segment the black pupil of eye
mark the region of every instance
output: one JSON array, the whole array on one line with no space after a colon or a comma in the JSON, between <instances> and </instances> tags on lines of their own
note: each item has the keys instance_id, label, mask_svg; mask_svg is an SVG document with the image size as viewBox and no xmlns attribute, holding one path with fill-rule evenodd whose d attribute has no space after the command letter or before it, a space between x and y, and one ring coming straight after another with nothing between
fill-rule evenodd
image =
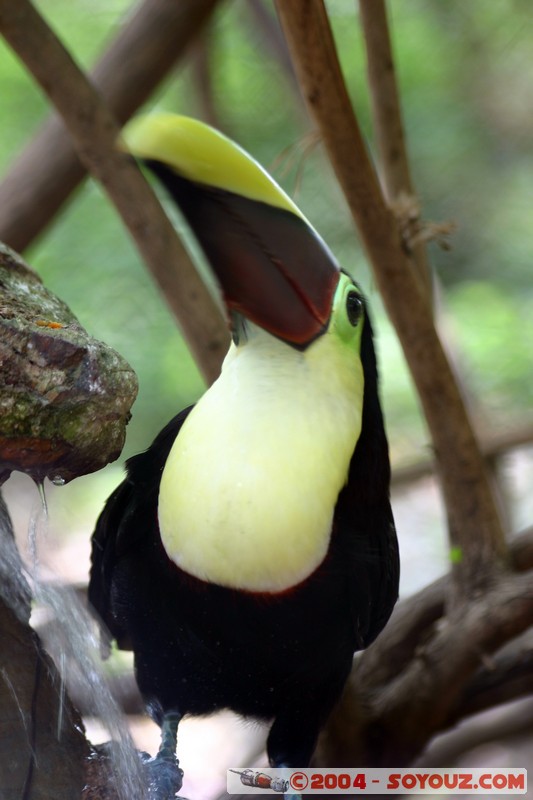
<instances>
[{"instance_id":1,"label":"black pupil of eye","mask_svg":"<svg viewBox=\"0 0 533 800\"><path fill-rule=\"evenodd\" d=\"M349 321L354 327L359 323L363 308L363 304L359 295L355 291L350 291L347 297L346 304L346 308Z\"/></svg>"}]
</instances>

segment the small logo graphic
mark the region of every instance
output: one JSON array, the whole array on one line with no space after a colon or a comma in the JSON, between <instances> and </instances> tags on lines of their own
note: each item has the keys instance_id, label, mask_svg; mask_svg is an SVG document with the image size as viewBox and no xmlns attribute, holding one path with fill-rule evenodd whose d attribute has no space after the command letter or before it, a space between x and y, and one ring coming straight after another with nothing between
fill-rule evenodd
<instances>
[{"instance_id":1,"label":"small logo graphic","mask_svg":"<svg viewBox=\"0 0 533 800\"><path fill-rule=\"evenodd\" d=\"M271 776L266 773L257 771L250 769L239 770L230 768L229 772L239 774L241 783L246 786L268 790L274 792L283 793L287 792L289 785L289 781L279 776Z\"/></svg>"}]
</instances>

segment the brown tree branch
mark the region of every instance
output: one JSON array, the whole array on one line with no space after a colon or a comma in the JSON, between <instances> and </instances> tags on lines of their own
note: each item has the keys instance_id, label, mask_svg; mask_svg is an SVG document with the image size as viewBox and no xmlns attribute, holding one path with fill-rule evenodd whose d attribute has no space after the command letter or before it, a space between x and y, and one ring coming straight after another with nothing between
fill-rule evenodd
<instances>
[{"instance_id":1,"label":"brown tree branch","mask_svg":"<svg viewBox=\"0 0 533 800\"><path fill-rule=\"evenodd\" d=\"M420 207L412 182L401 114L401 109L386 10L386 0L359 0L360 16L367 53L368 73L374 123L380 158L385 198L395 214L406 251L423 284L428 297L432 301L441 299L437 278L432 273L423 236L424 228L420 219ZM460 359L448 339L442 342L455 374L456 381L471 410L477 406L468 389ZM498 473L493 463L487 463L487 473L492 482L496 501L502 515L502 522L508 527L504 498L498 483Z\"/></svg>"},{"instance_id":2,"label":"brown tree branch","mask_svg":"<svg viewBox=\"0 0 533 800\"><path fill-rule=\"evenodd\" d=\"M465 687L459 698L455 708L450 710L447 725L451 726L464 718L504 703L529 695L533 695L533 639L531 630L528 630L525 636L520 637L486 660Z\"/></svg>"},{"instance_id":3,"label":"brown tree branch","mask_svg":"<svg viewBox=\"0 0 533 800\"><path fill-rule=\"evenodd\" d=\"M130 16L91 73L91 79L120 123L125 123L150 95L176 62L182 58L190 42L206 22L218 0L143 0ZM19 155L0 185L0 239L21 253L55 216L65 201L86 175L85 167L79 160L75 149L60 117L53 115L46 122L30 143Z\"/></svg>"},{"instance_id":4,"label":"brown tree branch","mask_svg":"<svg viewBox=\"0 0 533 800\"><path fill-rule=\"evenodd\" d=\"M358 678L370 682L376 687L393 680L415 655L419 645L430 638L436 626L444 615L451 577L448 573L413 595L399 602L393 612L390 622L375 643L360 656L358 666ZM517 572L526 572L533 569L533 528L528 528L509 542L509 555L513 570Z\"/></svg>"},{"instance_id":5,"label":"brown tree branch","mask_svg":"<svg viewBox=\"0 0 533 800\"><path fill-rule=\"evenodd\" d=\"M277 0L277 7L309 108L319 127L330 158L355 220L387 310L399 336L423 406L434 444L448 515L450 538L457 560L454 571L457 597L465 597L477 587L490 582L492 574L502 568L506 555L503 527L488 475L456 381L434 326L431 307L420 280L408 262L394 217L384 200L345 87L324 5L318 0L310 4L302 0Z\"/></svg>"},{"instance_id":6,"label":"brown tree branch","mask_svg":"<svg viewBox=\"0 0 533 800\"><path fill-rule=\"evenodd\" d=\"M510 545L510 552L512 568L516 571L525 571L529 569L533 569L533 527L530 527L512 539Z\"/></svg>"},{"instance_id":7,"label":"brown tree branch","mask_svg":"<svg viewBox=\"0 0 533 800\"><path fill-rule=\"evenodd\" d=\"M9 0L0 0L0 32L21 59L62 116L81 160L107 192L122 218L178 320L187 341L206 379L210 382L218 375L222 359L227 349L228 337L227 327L219 309L203 283L155 196L134 163L115 148L119 132L118 126L97 93L73 61L63 46L28 0L13 3Z\"/></svg>"},{"instance_id":8,"label":"brown tree branch","mask_svg":"<svg viewBox=\"0 0 533 800\"><path fill-rule=\"evenodd\" d=\"M533 572L512 575L503 575L478 599L463 608L463 613L452 620L444 617L423 637L405 665L389 662L390 668L396 667L395 674L385 682L376 683L364 664L366 652L357 660L342 700L324 731L317 754L319 763L349 766L407 766L422 750L432 736L446 728L450 721L450 710L457 716L476 671L488 656L529 627L533 612ZM394 655L381 645L381 656L393 659Z\"/></svg>"},{"instance_id":9,"label":"brown tree branch","mask_svg":"<svg viewBox=\"0 0 533 800\"><path fill-rule=\"evenodd\" d=\"M430 296L431 278L425 244L412 238L419 227L418 205L410 171L392 50L387 19L385 0L359 0L360 17L365 41L372 112L380 161L385 199L397 216L405 245L426 291Z\"/></svg>"},{"instance_id":10,"label":"brown tree branch","mask_svg":"<svg viewBox=\"0 0 533 800\"><path fill-rule=\"evenodd\" d=\"M367 58L368 79L376 138L383 175L383 184L385 197L390 206L402 193L413 194L413 189L405 139L391 43L384 0L359 0L360 19L364 36Z\"/></svg>"},{"instance_id":11,"label":"brown tree branch","mask_svg":"<svg viewBox=\"0 0 533 800\"><path fill-rule=\"evenodd\" d=\"M467 752L487 743L502 742L512 746L518 737L530 738L531 720L533 716L533 697L523 697L515 702L486 712L464 721L460 727L447 731L428 746L414 763L416 767L428 767L432 769L439 767L448 768L460 759L464 762L464 757Z\"/></svg>"},{"instance_id":12,"label":"brown tree branch","mask_svg":"<svg viewBox=\"0 0 533 800\"><path fill-rule=\"evenodd\" d=\"M398 604L387 627L373 645L357 657L341 703L334 712L322 736L316 756L317 762L326 765L379 766L408 764L419 754L433 734L444 730L452 724L498 700L510 699L530 690L521 661L503 653L487 658L530 627L533 607L533 529L529 529L510 542L510 555L517 574L504 576L453 619L446 618L446 599L452 578L447 575ZM491 685L489 675L492 663L499 671ZM509 670L506 680L505 667Z\"/></svg>"}]
</instances>

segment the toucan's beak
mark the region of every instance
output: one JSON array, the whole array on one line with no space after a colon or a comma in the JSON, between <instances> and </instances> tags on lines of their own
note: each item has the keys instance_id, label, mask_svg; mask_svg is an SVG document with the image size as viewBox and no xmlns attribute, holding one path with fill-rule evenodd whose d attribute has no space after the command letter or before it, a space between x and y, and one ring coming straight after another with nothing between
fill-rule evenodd
<instances>
[{"instance_id":1,"label":"toucan's beak","mask_svg":"<svg viewBox=\"0 0 533 800\"><path fill-rule=\"evenodd\" d=\"M304 348L327 328L340 271L333 255L296 206L259 165L238 146L208 126L188 118L165 114L142 118L126 131L126 144L130 152L144 160L164 184L181 209L204 252L220 284L230 317L236 313L241 314L270 333L297 347Z\"/></svg>"}]
</instances>

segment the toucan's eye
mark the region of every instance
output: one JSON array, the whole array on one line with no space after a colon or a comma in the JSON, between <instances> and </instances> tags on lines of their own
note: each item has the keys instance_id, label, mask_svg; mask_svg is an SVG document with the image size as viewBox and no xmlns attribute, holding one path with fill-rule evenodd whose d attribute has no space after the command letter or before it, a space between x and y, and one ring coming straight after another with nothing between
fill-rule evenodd
<instances>
[{"instance_id":1,"label":"toucan's eye","mask_svg":"<svg viewBox=\"0 0 533 800\"><path fill-rule=\"evenodd\" d=\"M354 291L350 291L347 296L346 301L346 309L348 318L352 326L356 327L362 315L363 309L363 303L361 297Z\"/></svg>"}]
</instances>

